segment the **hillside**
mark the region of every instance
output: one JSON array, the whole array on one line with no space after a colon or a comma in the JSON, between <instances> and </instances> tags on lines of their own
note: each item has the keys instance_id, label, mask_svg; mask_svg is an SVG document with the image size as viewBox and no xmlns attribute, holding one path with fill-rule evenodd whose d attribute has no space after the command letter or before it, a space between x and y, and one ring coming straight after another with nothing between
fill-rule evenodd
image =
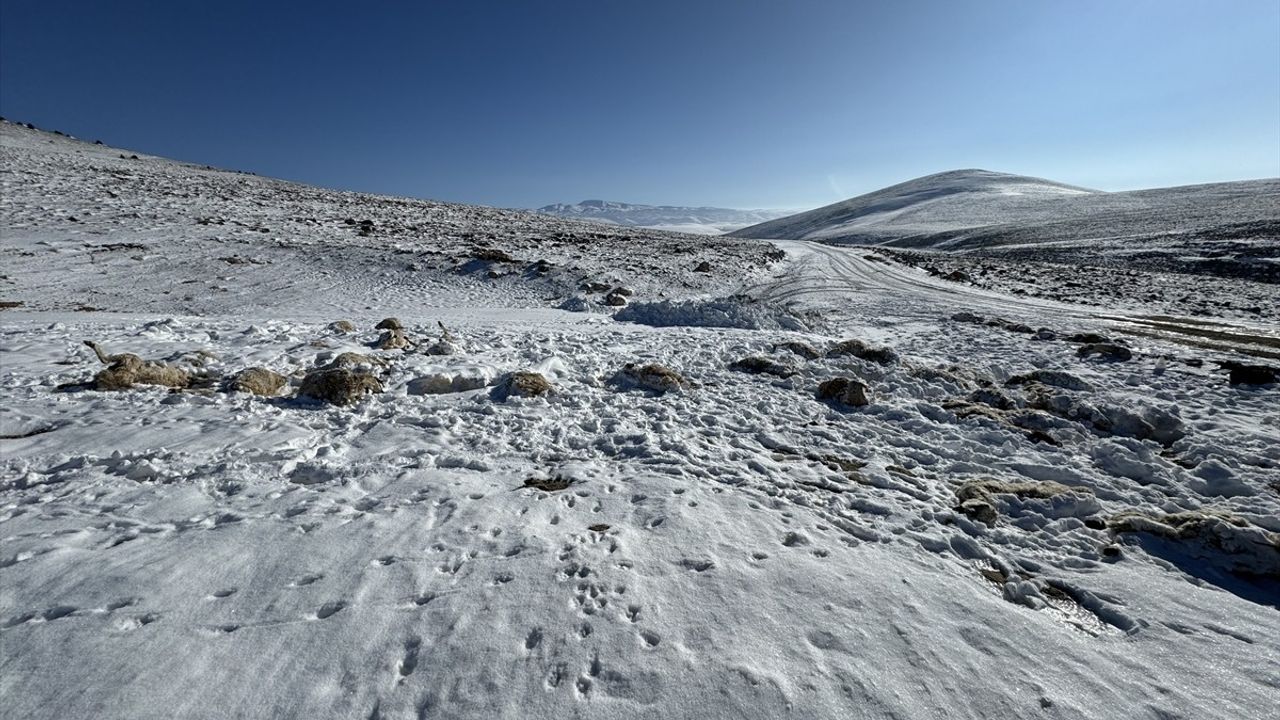
<instances>
[{"instance_id":1,"label":"hillside","mask_svg":"<svg viewBox=\"0 0 1280 720\"><path fill-rule=\"evenodd\" d=\"M1264 257L1271 258L1280 239L1280 179L1255 180L1125 192L1099 192L1038 179L978 170L963 170L927 176L817 209L734 231L735 237L815 240L824 242L962 251L1054 249L1069 253L1072 262L1093 251L1120 252L1163 248L1174 255L1206 238L1223 248L1222 243L1263 244Z\"/></svg>"},{"instance_id":2,"label":"hillside","mask_svg":"<svg viewBox=\"0 0 1280 720\"><path fill-rule=\"evenodd\" d=\"M787 215L789 211L773 210L744 210L710 207L656 206L597 200L588 200L573 204L554 204L539 208L536 212L564 218L585 220L626 226L651 228L710 235L723 234L740 228Z\"/></svg>"}]
</instances>

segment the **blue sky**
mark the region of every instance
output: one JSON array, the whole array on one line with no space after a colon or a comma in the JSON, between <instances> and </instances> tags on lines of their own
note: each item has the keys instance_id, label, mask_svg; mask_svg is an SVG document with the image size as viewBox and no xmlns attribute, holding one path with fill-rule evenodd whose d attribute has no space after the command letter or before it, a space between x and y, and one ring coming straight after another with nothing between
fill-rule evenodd
<instances>
[{"instance_id":1,"label":"blue sky","mask_svg":"<svg viewBox=\"0 0 1280 720\"><path fill-rule=\"evenodd\" d=\"M645 203L810 208L928 173L970 166L1033 175L1101 189L1116 190L1280 175L1280 1L889 2L720 0L672 2L450 0L446 2L81 2L0 0L0 115L146 152L333 187L513 207L597 198Z\"/></svg>"}]
</instances>

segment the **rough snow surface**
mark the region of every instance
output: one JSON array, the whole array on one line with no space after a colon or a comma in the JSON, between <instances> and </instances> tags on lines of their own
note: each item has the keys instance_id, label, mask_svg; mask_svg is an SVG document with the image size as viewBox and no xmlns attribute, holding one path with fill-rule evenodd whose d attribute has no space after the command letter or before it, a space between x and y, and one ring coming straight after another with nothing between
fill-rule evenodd
<instances>
[{"instance_id":1,"label":"rough snow surface","mask_svg":"<svg viewBox=\"0 0 1280 720\"><path fill-rule=\"evenodd\" d=\"M0 688L5 716L28 718L588 718L1263 718L1275 712L1279 672L1280 402L1276 386L1232 386L1214 360L1268 363L1275 318L1229 324L1236 339L1187 334L1196 326L1174 317L1152 330L1137 316L952 283L862 251L802 243L767 244L617 232L522 214L325 191L120 153L3 125L3 300L23 302L0 313ZM186 368L201 381L186 391L149 388L104 393L84 387L101 367L83 341ZM341 408L294 396L302 374L346 351L364 354L383 391ZM291 378L276 398L220 392L217 379L259 365ZM627 364L662 363L688 379L683 389L660 393L609 381ZM538 372L553 388L541 397L502 397L484 384L513 371ZM816 399L817 384L837 376L866 383L870 403L854 409ZM1133 352L1124 363L1079 356L1071 333L1102 333ZM376 351L377 323L390 315L403 324L410 348ZM752 355L792 369L786 378L729 368ZM589 283L635 290L624 309L602 305ZM851 338L897 356L849 350ZM557 309L576 296L591 313Z\"/></svg>"}]
</instances>

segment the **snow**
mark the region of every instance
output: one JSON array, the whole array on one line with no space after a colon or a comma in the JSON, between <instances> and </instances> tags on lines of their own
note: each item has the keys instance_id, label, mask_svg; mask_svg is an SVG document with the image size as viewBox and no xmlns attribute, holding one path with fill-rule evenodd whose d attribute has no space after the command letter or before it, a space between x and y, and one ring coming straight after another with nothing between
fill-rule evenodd
<instances>
[{"instance_id":1,"label":"snow","mask_svg":"<svg viewBox=\"0 0 1280 720\"><path fill-rule=\"evenodd\" d=\"M1193 273L1265 274L1274 283L1280 277L1270 265L1280 253L1280 178L1123 192L1098 192L1041 179L981 170L959 170L927 176L813 210L743 228L731 235L747 238L807 240L969 252L978 255L1090 265L1111 261L1129 267L1141 262L1190 267Z\"/></svg>"},{"instance_id":2,"label":"snow","mask_svg":"<svg viewBox=\"0 0 1280 720\"><path fill-rule=\"evenodd\" d=\"M331 191L142 157L3 124L3 300L24 303L0 312L0 687L6 715L25 718L418 717L999 718L1268 717L1277 703L1280 582L1274 571L1280 519L1280 405L1275 386L1230 386L1214 359L1258 360L1268 348L1168 332L1130 334L1136 315L951 283L862 249L682 236L581 224L529 214ZM216 376L259 364L291 377L291 387L269 399L208 389L101 392L81 387L100 367L83 340ZM345 408L292 397L302 372L344 351L370 355L384 390ZM1127 343L1135 358L1113 363L1078 357L1076 344L950 318L961 311L1060 332L1098 332ZM1053 414L1041 395L1165 424L1176 418L1184 436L1138 439L1089 419ZM627 363L668 365L690 381L683 391L661 393L609 382ZM627 308L559 309L585 280L635 288ZM553 386L546 396L497 399L481 384L519 370L540 372ZM870 404L848 409L816 400L817 383L835 376L859 377L870 386ZM956 508L961 486L994 480L992 524ZM893 349L901 360L884 364L824 352L850 337ZM736 372L729 364L756 354L794 365L790 378ZM376 322L399 317L413 348L375 351ZM1034 370L1066 372L1084 382L1075 389L1006 381ZM1272 316L1248 324L1219 320L1241 337L1278 338ZM1004 410L965 399L980 389L1000 391L1014 406ZM810 361L774 346L804 341L822 353ZM458 353L428 354L447 330ZM344 218L373 221L367 236Z\"/></svg>"},{"instance_id":3,"label":"snow","mask_svg":"<svg viewBox=\"0 0 1280 720\"><path fill-rule=\"evenodd\" d=\"M598 200L588 200L573 204L558 203L538 208L535 212L560 217L616 225L647 228L701 235L719 235L745 227L791 214L788 210L746 210L710 207L657 206Z\"/></svg>"}]
</instances>

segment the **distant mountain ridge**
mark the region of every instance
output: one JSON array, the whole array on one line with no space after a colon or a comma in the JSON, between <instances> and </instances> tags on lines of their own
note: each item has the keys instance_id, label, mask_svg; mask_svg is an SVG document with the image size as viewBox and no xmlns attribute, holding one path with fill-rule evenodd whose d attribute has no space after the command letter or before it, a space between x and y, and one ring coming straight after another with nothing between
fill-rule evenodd
<instances>
[{"instance_id":1,"label":"distant mountain ridge","mask_svg":"<svg viewBox=\"0 0 1280 720\"><path fill-rule=\"evenodd\" d=\"M669 230L702 234L720 234L787 215L791 212L784 210L745 210L710 207L657 206L600 200L585 200L574 204L557 203L539 208L535 212L565 218L600 222L618 225Z\"/></svg>"},{"instance_id":2,"label":"distant mountain ridge","mask_svg":"<svg viewBox=\"0 0 1280 720\"><path fill-rule=\"evenodd\" d=\"M1103 192L1042 179L969 168L925 176L827 206L743 228L730 235L748 238L808 240L849 244L867 244L946 249L967 249L1003 245L1124 238L1151 238L1172 233L1240 233L1242 237L1271 236L1280 218L1280 179L1253 180L1124 192Z\"/></svg>"}]
</instances>

